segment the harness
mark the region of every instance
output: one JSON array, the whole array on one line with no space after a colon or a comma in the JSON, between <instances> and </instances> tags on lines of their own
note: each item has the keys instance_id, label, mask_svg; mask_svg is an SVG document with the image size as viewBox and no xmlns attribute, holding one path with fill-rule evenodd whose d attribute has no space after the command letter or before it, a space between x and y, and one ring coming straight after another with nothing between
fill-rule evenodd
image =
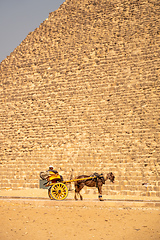
<instances>
[{"instance_id":1,"label":"harness","mask_svg":"<svg viewBox=\"0 0 160 240\"><path fill-rule=\"evenodd\" d=\"M103 173L99 174L95 172L96 173L94 173L90 176L94 178L92 180L96 182L96 186L98 189L98 180L99 178L102 182L102 184L105 184L105 180L103 174L101 174Z\"/></svg>"}]
</instances>

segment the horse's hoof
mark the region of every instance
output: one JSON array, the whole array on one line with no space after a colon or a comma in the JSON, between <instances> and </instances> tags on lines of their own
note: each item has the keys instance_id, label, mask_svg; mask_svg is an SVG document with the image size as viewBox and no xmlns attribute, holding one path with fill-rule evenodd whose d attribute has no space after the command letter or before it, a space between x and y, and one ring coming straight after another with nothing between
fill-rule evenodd
<instances>
[{"instance_id":1,"label":"horse's hoof","mask_svg":"<svg viewBox=\"0 0 160 240\"><path fill-rule=\"evenodd\" d=\"M102 195L99 195L98 197L100 201L104 201L102 197Z\"/></svg>"},{"instance_id":2,"label":"horse's hoof","mask_svg":"<svg viewBox=\"0 0 160 240\"><path fill-rule=\"evenodd\" d=\"M100 201L104 201L104 199L99 199Z\"/></svg>"},{"instance_id":3,"label":"horse's hoof","mask_svg":"<svg viewBox=\"0 0 160 240\"><path fill-rule=\"evenodd\" d=\"M100 201L104 201L104 199L103 198L99 198Z\"/></svg>"}]
</instances>

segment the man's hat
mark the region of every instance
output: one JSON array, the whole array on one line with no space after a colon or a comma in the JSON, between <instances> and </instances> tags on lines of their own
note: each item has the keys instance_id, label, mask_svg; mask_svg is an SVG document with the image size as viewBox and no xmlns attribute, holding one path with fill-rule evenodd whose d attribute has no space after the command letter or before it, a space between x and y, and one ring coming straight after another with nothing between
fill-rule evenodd
<instances>
[{"instance_id":1,"label":"man's hat","mask_svg":"<svg viewBox=\"0 0 160 240\"><path fill-rule=\"evenodd\" d=\"M51 166L50 164L49 168L53 168L52 164Z\"/></svg>"}]
</instances>

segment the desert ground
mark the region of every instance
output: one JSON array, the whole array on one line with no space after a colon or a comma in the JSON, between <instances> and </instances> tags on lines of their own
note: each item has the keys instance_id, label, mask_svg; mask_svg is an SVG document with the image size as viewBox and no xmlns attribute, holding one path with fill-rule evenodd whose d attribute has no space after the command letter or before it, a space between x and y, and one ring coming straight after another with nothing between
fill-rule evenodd
<instances>
[{"instance_id":1,"label":"desert ground","mask_svg":"<svg viewBox=\"0 0 160 240\"><path fill-rule=\"evenodd\" d=\"M49 200L48 198L22 198L8 198L0 197L0 240L42 240L89 240L93 239L100 240L156 240L160 239L160 207L138 205L131 202L126 204L105 201L101 202L96 199L86 199L83 201L74 201L72 198L62 201Z\"/></svg>"}]
</instances>

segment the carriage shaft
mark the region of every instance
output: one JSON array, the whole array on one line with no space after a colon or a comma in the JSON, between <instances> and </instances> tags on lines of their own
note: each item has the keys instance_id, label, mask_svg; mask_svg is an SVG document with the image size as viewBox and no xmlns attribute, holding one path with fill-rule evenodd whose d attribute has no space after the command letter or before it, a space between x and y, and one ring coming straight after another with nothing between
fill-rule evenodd
<instances>
[{"instance_id":1,"label":"carriage shaft","mask_svg":"<svg viewBox=\"0 0 160 240\"><path fill-rule=\"evenodd\" d=\"M63 183L69 183L79 181L87 180L92 179L97 177L95 176L91 177L83 178L75 179L71 180L63 181Z\"/></svg>"}]
</instances>

